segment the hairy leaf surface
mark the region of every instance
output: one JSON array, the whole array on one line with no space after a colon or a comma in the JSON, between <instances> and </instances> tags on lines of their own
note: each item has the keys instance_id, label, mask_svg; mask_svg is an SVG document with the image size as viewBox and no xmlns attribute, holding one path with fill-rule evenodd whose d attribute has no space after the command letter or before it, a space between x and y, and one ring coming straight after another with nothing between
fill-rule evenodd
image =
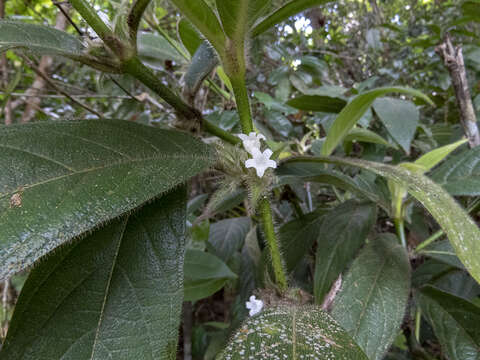
<instances>
[{"instance_id":1,"label":"hairy leaf surface","mask_svg":"<svg viewBox=\"0 0 480 360\"><path fill-rule=\"evenodd\" d=\"M178 132L157 129L125 121L94 121L46 122L15 126L0 127L0 252L0 278L29 266L42 256L65 242L140 206L166 191L182 183L211 164L214 157L210 148L188 135Z\"/></svg>"},{"instance_id":2,"label":"hairy leaf surface","mask_svg":"<svg viewBox=\"0 0 480 360\"><path fill-rule=\"evenodd\" d=\"M410 266L408 256L394 235L389 234L370 241L353 263L346 276L340 292L335 300L332 312L334 319L346 330L365 352L371 360L381 360L395 339L404 316L408 299L410 287Z\"/></svg>"},{"instance_id":3,"label":"hairy leaf surface","mask_svg":"<svg viewBox=\"0 0 480 360\"><path fill-rule=\"evenodd\" d=\"M261 313L248 319L237 332L221 356L220 360L267 359L285 359L294 360L307 359L330 360L368 360L363 352L343 329L326 313L315 307L278 307L265 310Z\"/></svg>"},{"instance_id":4,"label":"hairy leaf surface","mask_svg":"<svg viewBox=\"0 0 480 360\"><path fill-rule=\"evenodd\" d=\"M183 275L186 190L182 187L134 213L116 220L107 226L82 239L63 246L33 269L23 288L4 344L0 354L1 360L52 360L69 359L73 360L138 359L171 359L175 357L179 323L183 298Z\"/></svg>"},{"instance_id":5,"label":"hairy leaf surface","mask_svg":"<svg viewBox=\"0 0 480 360\"><path fill-rule=\"evenodd\" d=\"M212 247L215 254L225 262L228 263L231 257L235 255L237 251L241 249L246 236L251 226L251 221L249 217L240 217L236 218L232 218L221 220L210 225L210 229L208 241Z\"/></svg>"}]
</instances>

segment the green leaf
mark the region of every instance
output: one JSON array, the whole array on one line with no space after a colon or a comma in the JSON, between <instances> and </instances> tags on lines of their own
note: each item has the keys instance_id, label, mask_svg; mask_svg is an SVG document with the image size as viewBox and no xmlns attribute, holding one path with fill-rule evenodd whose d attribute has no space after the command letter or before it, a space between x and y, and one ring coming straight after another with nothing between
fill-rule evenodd
<instances>
[{"instance_id":1,"label":"green leaf","mask_svg":"<svg viewBox=\"0 0 480 360\"><path fill-rule=\"evenodd\" d=\"M270 6L271 0L216 0L217 9L226 35L232 39L243 42L248 31L257 18L261 16Z\"/></svg>"},{"instance_id":2,"label":"green leaf","mask_svg":"<svg viewBox=\"0 0 480 360\"><path fill-rule=\"evenodd\" d=\"M370 130L357 127L356 128L352 128L344 138L344 142L358 141L360 142L373 143L386 146L388 147L392 147L396 148L396 146L393 146L383 138L381 136Z\"/></svg>"},{"instance_id":3,"label":"green leaf","mask_svg":"<svg viewBox=\"0 0 480 360\"><path fill-rule=\"evenodd\" d=\"M170 0L192 24L215 48L219 53L223 52L225 45L225 35L218 19L216 15L204 0Z\"/></svg>"},{"instance_id":4,"label":"green leaf","mask_svg":"<svg viewBox=\"0 0 480 360\"><path fill-rule=\"evenodd\" d=\"M325 210L319 209L314 212L305 215L299 218L286 223L279 230L279 235L283 257L287 271L291 272L295 270L295 268L311 249L320 233L320 228Z\"/></svg>"},{"instance_id":5,"label":"green leaf","mask_svg":"<svg viewBox=\"0 0 480 360\"><path fill-rule=\"evenodd\" d=\"M383 88L378 88L361 94L355 97L339 114L329 131L325 142L322 149L322 155L330 155L348 132L352 129L357 122L370 107L376 98L380 97L392 92L402 93L418 97L430 104L433 104L427 96L416 90L408 88L398 87L387 87Z\"/></svg>"},{"instance_id":6,"label":"green leaf","mask_svg":"<svg viewBox=\"0 0 480 360\"><path fill-rule=\"evenodd\" d=\"M335 300L332 311L332 316L352 337L365 352L371 360L381 360L397 336L399 328L402 323L408 300L410 288L410 265L407 253L393 234L384 234L378 238L370 241L353 263L344 280L342 287Z\"/></svg>"},{"instance_id":7,"label":"green leaf","mask_svg":"<svg viewBox=\"0 0 480 360\"><path fill-rule=\"evenodd\" d=\"M373 107L376 113L392 137L404 150L408 155L410 152L410 146L411 142L414 137L419 122L420 114L418 108L410 101L391 98L381 98L374 101Z\"/></svg>"},{"instance_id":8,"label":"green leaf","mask_svg":"<svg viewBox=\"0 0 480 360\"><path fill-rule=\"evenodd\" d=\"M178 24L178 33L180 40L181 38L182 43L191 55L193 56L202 42L203 42L199 35L190 22L183 17Z\"/></svg>"},{"instance_id":9,"label":"green leaf","mask_svg":"<svg viewBox=\"0 0 480 360\"><path fill-rule=\"evenodd\" d=\"M139 33L137 42L138 46L138 54L141 60L153 68L161 70L165 69L165 61L168 60L174 61L178 64L184 64L185 60L181 54L162 36L149 33Z\"/></svg>"},{"instance_id":10,"label":"green leaf","mask_svg":"<svg viewBox=\"0 0 480 360\"><path fill-rule=\"evenodd\" d=\"M317 235L317 246L314 277L314 292L315 302L320 305L323 301L325 296L330 290L334 282L352 260L365 241L376 221L376 205L372 203L360 203L353 201L347 201L326 214L323 218L322 224Z\"/></svg>"},{"instance_id":11,"label":"green leaf","mask_svg":"<svg viewBox=\"0 0 480 360\"><path fill-rule=\"evenodd\" d=\"M329 113L340 113L343 108L347 105L346 101L340 98L327 96L313 95L302 95L288 101L286 104L297 109L307 111L313 111Z\"/></svg>"},{"instance_id":12,"label":"green leaf","mask_svg":"<svg viewBox=\"0 0 480 360\"><path fill-rule=\"evenodd\" d=\"M231 218L219 221L210 225L210 229L208 242L212 245L215 254L227 264L230 259L242 246L251 225L250 217L239 217L237 218Z\"/></svg>"},{"instance_id":13,"label":"green leaf","mask_svg":"<svg viewBox=\"0 0 480 360\"><path fill-rule=\"evenodd\" d=\"M457 155L452 156L435 170L432 175L433 180L434 180L440 184L451 194L455 196L476 196L480 195L480 146L472 149L468 149Z\"/></svg>"},{"instance_id":14,"label":"green leaf","mask_svg":"<svg viewBox=\"0 0 480 360\"><path fill-rule=\"evenodd\" d=\"M180 184L209 166L214 158L212 149L185 133L158 129L125 121L111 120L85 120L87 121L45 122L0 127L0 214L0 279L29 266L61 244L140 206Z\"/></svg>"},{"instance_id":15,"label":"green leaf","mask_svg":"<svg viewBox=\"0 0 480 360\"><path fill-rule=\"evenodd\" d=\"M204 81L212 72L218 64L218 59L214 50L207 42L202 42L192 58L190 66L184 76L184 96L191 102L193 102L194 98Z\"/></svg>"},{"instance_id":16,"label":"green leaf","mask_svg":"<svg viewBox=\"0 0 480 360\"><path fill-rule=\"evenodd\" d=\"M390 180L394 181L405 187L432 215L444 231L452 245L457 255L473 277L480 283L480 257L476 255L480 253L480 231L478 227L465 211L441 186L435 183L427 177L416 171L412 171L404 167L398 166L393 166L357 159L353 159L333 157L297 157L284 162L286 163L317 162L358 167L371 171Z\"/></svg>"},{"instance_id":17,"label":"green leaf","mask_svg":"<svg viewBox=\"0 0 480 360\"><path fill-rule=\"evenodd\" d=\"M463 299L442 291L430 286L422 289L419 296L419 301L423 314L432 326L436 336L438 338L443 349L451 360L480 360L480 308L469 302Z\"/></svg>"},{"instance_id":18,"label":"green leaf","mask_svg":"<svg viewBox=\"0 0 480 360\"><path fill-rule=\"evenodd\" d=\"M253 37L257 36L262 33L271 28L275 25L286 20L291 17L309 8L316 6L325 4L334 1L332 0L291 0L291 1L264 18L259 23L254 26L252 33Z\"/></svg>"},{"instance_id":19,"label":"green leaf","mask_svg":"<svg viewBox=\"0 0 480 360\"><path fill-rule=\"evenodd\" d=\"M307 359L330 360L340 359L357 360L369 360L345 331L326 313L315 307L277 307L262 311L259 315L249 318L236 333L225 350L220 356L219 360L278 359L285 359L294 360Z\"/></svg>"},{"instance_id":20,"label":"green leaf","mask_svg":"<svg viewBox=\"0 0 480 360\"><path fill-rule=\"evenodd\" d=\"M20 22L0 20L0 53L9 50L23 50L33 52L42 55L58 55L84 63L103 71L110 72L115 71L116 64L103 56L101 59L87 53L87 49L79 39L63 31L45 26Z\"/></svg>"},{"instance_id":21,"label":"green leaf","mask_svg":"<svg viewBox=\"0 0 480 360\"><path fill-rule=\"evenodd\" d=\"M0 353L0 358L12 360L19 359L100 359L170 359L175 357L183 296L182 295L186 192L183 188L162 197L153 203L132 214L117 220L81 240L77 240L60 248L31 271L18 300L5 342Z\"/></svg>"},{"instance_id":22,"label":"green leaf","mask_svg":"<svg viewBox=\"0 0 480 360\"><path fill-rule=\"evenodd\" d=\"M188 249L185 256L184 272L185 278L184 285L185 301L195 301L210 296L222 288L228 280L233 279L237 277L228 267L224 262L214 255L201 251Z\"/></svg>"},{"instance_id":23,"label":"green leaf","mask_svg":"<svg viewBox=\"0 0 480 360\"><path fill-rule=\"evenodd\" d=\"M433 150L425 154L415 161L414 163L423 167L426 171L430 170L437 165L446 158L449 154L468 141L467 139L463 139L454 143L443 146Z\"/></svg>"}]
</instances>

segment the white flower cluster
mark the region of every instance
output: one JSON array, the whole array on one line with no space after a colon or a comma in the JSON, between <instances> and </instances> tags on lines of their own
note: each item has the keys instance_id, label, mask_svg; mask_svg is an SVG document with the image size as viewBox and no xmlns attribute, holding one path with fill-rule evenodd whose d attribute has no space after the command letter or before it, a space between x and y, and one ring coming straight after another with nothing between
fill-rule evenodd
<instances>
[{"instance_id":1,"label":"white flower cluster","mask_svg":"<svg viewBox=\"0 0 480 360\"><path fill-rule=\"evenodd\" d=\"M262 309L264 304L262 300L257 300L255 296L253 294L246 303L246 307L249 311L249 316L253 316L259 313Z\"/></svg>"},{"instance_id":2,"label":"white flower cluster","mask_svg":"<svg viewBox=\"0 0 480 360\"><path fill-rule=\"evenodd\" d=\"M245 165L246 168L255 168L258 177L263 177L264 174L267 168L276 168L277 166L276 161L269 159L273 153L269 148L262 152L260 148L261 145L260 140L265 140L265 137L261 134L256 134L255 132L251 132L249 135L241 134L237 135L242 141L244 148L253 158L246 160Z\"/></svg>"}]
</instances>

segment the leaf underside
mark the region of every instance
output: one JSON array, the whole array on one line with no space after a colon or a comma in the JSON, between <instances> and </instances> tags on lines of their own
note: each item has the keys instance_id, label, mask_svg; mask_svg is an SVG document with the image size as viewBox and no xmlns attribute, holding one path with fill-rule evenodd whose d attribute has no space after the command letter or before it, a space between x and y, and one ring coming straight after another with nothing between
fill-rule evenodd
<instances>
[{"instance_id":1,"label":"leaf underside","mask_svg":"<svg viewBox=\"0 0 480 360\"><path fill-rule=\"evenodd\" d=\"M69 240L90 231L123 214L139 207L172 188L182 183L210 165L214 157L210 148L186 134L149 127L125 121L109 120L50 122L0 127L0 234L0 279L30 266L42 256Z\"/></svg>"},{"instance_id":2,"label":"leaf underside","mask_svg":"<svg viewBox=\"0 0 480 360\"><path fill-rule=\"evenodd\" d=\"M0 355L1 360L67 360L143 359L150 360L175 358L183 294L183 273L186 194L184 186L130 215L120 218L89 236L61 247L32 270L19 297L8 333Z\"/></svg>"}]
</instances>

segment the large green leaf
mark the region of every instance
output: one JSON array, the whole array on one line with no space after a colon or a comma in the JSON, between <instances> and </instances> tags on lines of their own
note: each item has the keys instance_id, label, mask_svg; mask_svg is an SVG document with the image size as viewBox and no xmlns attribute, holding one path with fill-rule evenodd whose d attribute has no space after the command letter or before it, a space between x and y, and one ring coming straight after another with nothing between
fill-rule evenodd
<instances>
[{"instance_id":1,"label":"large green leaf","mask_svg":"<svg viewBox=\"0 0 480 360\"><path fill-rule=\"evenodd\" d=\"M302 95L288 101L286 104L297 109L308 111L315 111L329 113L339 113L347 105L346 101L340 98L327 96L313 95Z\"/></svg>"},{"instance_id":2,"label":"large green leaf","mask_svg":"<svg viewBox=\"0 0 480 360\"><path fill-rule=\"evenodd\" d=\"M180 11L216 49L219 52L223 52L225 44L225 34L216 15L204 0L171 0L172 3L177 6Z\"/></svg>"},{"instance_id":3,"label":"large green leaf","mask_svg":"<svg viewBox=\"0 0 480 360\"><path fill-rule=\"evenodd\" d=\"M345 278L342 288L334 302L332 316L353 338L365 352L371 360L381 360L395 339L403 319L407 304L410 287L410 266L407 253L392 234L385 234L372 241L363 249L350 268Z\"/></svg>"},{"instance_id":4,"label":"large green leaf","mask_svg":"<svg viewBox=\"0 0 480 360\"><path fill-rule=\"evenodd\" d=\"M405 94L418 97L428 103L433 104L427 96L416 90L408 88L398 87L386 87L384 88L378 88L361 94L355 97L340 113L329 130L328 134L322 149L322 155L330 155L335 149L338 144L342 141L344 137L370 107L377 98L393 92Z\"/></svg>"},{"instance_id":5,"label":"large green leaf","mask_svg":"<svg viewBox=\"0 0 480 360\"><path fill-rule=\"evenodd\" d=\"M225 262L228 263L231 257L235 255L237 251L241 249L246 236L251 226L251 222L249 217L240 217L236 218L232 218L221 220L210 225L210 229L208 241L212 247L215 254Z\"/></svg>"},{"instance_id":6,"label":"large green leaf","mask_svg":"<svg viewBox=\"0 0 480 360\"><path fill-rule=\"evenodd\" d=\"M314 279L314 294L316 303L321 304L325 296L329 291L335 281L353 259L355 255L363 244L376 221L376 205L372 203L360 203L353 201L348 201L335 208L324 216L322 223L317 236L317 246Z\"/></svg>"},{"instance_id":7,"label":"large green leaf","mask_svg":"<svg viewBox=\"0 0 480 360\"><path fill-rule=\"evenodd\" d=\"M185 273L185 283L184 288L186 301L195 301L209 296L221 289L228 280L233 279L237 277L228 267L224 262L217 257L211 254L202 251L189 249L186 253L185 258L184 275Z\"/></svg>"},{"instance_id":8,"label":"large green leaf","mask_svg":"<svg viewBox=\"0 0 480 360\"><path fill-rule=\"evenodd\" d=\"M325 4L334 1L332 0L292 0L261 20L254 28L251 35L256 36L264 32L275 25L286 20L290 17L295 15L309 8L316 6Z\"/></svg>"},{"instance_id":9,"label":"large green leaf","mask_svg":"<svg viewBox=\"0 0 480 360\"><path fill-rule=\"evenodd\" d=\"M1 360L76 359L150 359L175 359L177 339L183 296L183 272L186 190L182 187L136 212L115 221L81 240L76 240L60 248L32 270L21 292L7 336L0 354Z\"/></svg>"},{"instance_id":10,"label":"large green leaf","mask_svg":"<svg viewBox=\"0 0 480 360\"><path fill-rule=\"evenodd\" d=\"M355 159L332 157L297 157L286 161L287 164L292 163L310 162L329 163L340 165L352 166L366 169L402 185L429 211L445 232L457 255L471 275L480 283L480 258L478 255L480 252L480 231L478 227L461 206L440 186L419 172L413 171L401 166L392 166L384 164Z\"/></svg>"},{"instance_id":11,"label":"large green leaf","mask_svg":"<svg viewBox=\"0 0 480 360\"><path fill-rule=\"evenodd\" d=\"M444 187L450 194L458 196L476 196L480 195L480 147L466 150L459 154L452 156L435 170L432 175L433 179Z\"/></svg>"},{"instance_id":12,"label":"large green leaf","mask_svg":"<svg viewBox=\"0 0 480 360\"><path fill-rule=\"evenodd\" d=\"M153 128L125 121L107 120L88 121L48 122L0 127L0 248L0 278L28 267L41 257L63 243L142 205L170 189L182 183L211 164L213 156L210 148L187 134Z\"/></svg>"},{"instance_id":13,"label":"large green leaf","mask_svg":"<svg viewBox=\"0 0 480 360\"><path fill-rule=\"evenodd\" d=\"M363 352L343 329L326 313L315 307L276 307L264 311L260 314L248 319L236 333L223 353L220 357L221 360L275 359L283 359L294 360L307 359L330 360L369 360Z\"/></svg>"},{"instance_id":14,"label":"large green leaf","mask_svg":"<svg viewBox=\"0 0 480 360\"><path fill-rule=\"evenodd\" d=\"M414 137L417 127L419 123L420 115L418 108L410 101L392 98L381 98L374 101L373 107L376 113L392 137L404 150L408 155L410 152L410 146L411 142Z\"/></svg>"},{"instance_id":15,"label":"large green leaf","mask_svg":"<svg viewBox=\"0 0 480 360\"><path fill-rule=\"evenodd\" d=\"M439 340L442 347L450 360L480 360L480 308L464 299L463 299L429 286L422 289L419 296L419 300L422 311L424 315L432 326L436 335Z\"/></svg>"},{"instance_id":16,"label":"large green leaf","mask_svg":"<svg viewBox=\"0 0 480 360\"><path fill-rule=\"evenodd\" d=\"M79 39L65 32L50 27L39 25L19 22L0 20L0 53L4 51L15 49L30 51L42 55L60 55L84 63L101 70L106 71L115 71L116 64L105 57L99 58L88 54L86 48Z\"/></svg>"},{"instance_id":17,"label":"large green leaf","mask_svg":"<svg viewBox=\"0 0 480 360\"><path fill-rule=\"evenodd\" d=\"M182 43L189 53L193 56L200 45L203 42L198 33L193 27L191 23L183 17L178 24L177 29L178 35Z\"/></svg>"}]
</instances>

